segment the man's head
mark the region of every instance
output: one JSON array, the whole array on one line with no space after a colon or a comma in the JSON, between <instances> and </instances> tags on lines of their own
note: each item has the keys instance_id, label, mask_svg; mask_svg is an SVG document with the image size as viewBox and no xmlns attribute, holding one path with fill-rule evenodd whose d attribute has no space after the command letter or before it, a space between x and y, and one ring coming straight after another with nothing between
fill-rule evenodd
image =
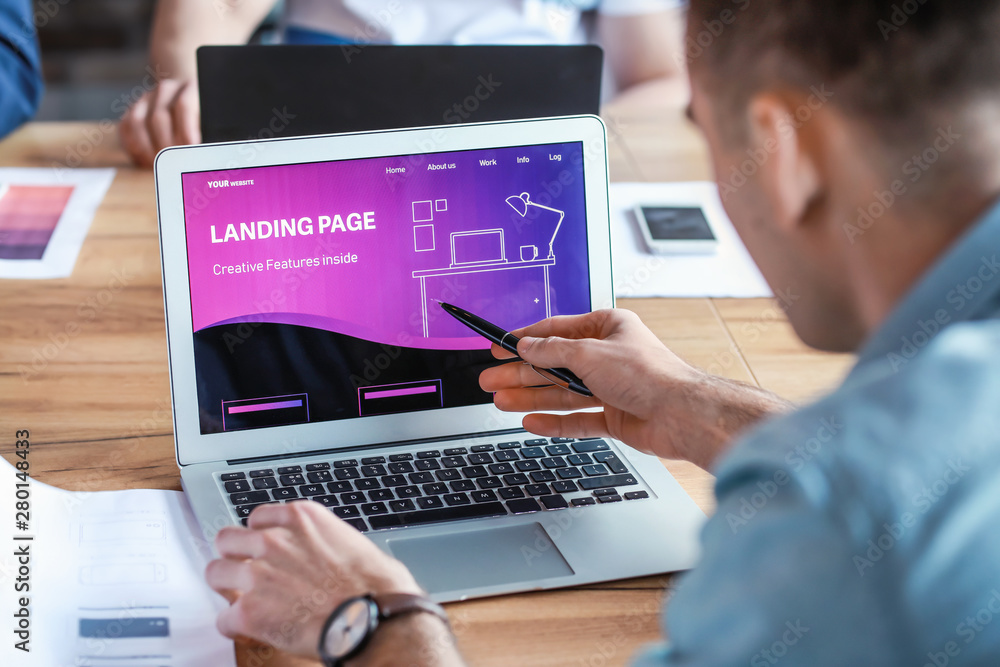
<instances>
[{"instance_id":1,"label":"man's head","mask_svg":"<svg viewBox=\"0 0 1000 667\"><path fill-rule=\"evenodd\" d=\"M854 350L925 268L1000 194L1000 106L1000 1L866 0L691 0L685 45L692 81L692 115L705 131L724 203L743 239L771 285L787 307L790 321L804 341L821 349Z\"/></svg>"}]
</instances>

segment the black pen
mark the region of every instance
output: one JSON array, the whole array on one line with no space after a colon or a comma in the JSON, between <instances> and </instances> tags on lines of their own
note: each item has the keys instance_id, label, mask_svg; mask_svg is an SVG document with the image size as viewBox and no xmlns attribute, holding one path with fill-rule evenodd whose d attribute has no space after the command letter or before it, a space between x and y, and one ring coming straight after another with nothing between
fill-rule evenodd
<instances>
[{"instance_id":1,"label":"black pen","mask_svg":"<svg viewBox=\"0 0 1000 667\"><path fill-rule=\"evenodd\" d=\"M517 356L517 344L520 339L509 332L465 310L441 301L437 301L442 308L460 322L503 349ZM578 377L567 368L553 368L549 369L537 368L542 373L548 373L566 384L566 388L575 393L588 397L593 397L592 393Z\"/></svg>"}]
</instances>

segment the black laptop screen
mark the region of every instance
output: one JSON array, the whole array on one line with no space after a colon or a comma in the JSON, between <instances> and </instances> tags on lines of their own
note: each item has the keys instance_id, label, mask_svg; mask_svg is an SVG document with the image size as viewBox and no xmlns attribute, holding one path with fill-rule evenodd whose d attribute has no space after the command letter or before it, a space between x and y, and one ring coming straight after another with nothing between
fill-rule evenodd
<instances>
[{"instance_id":1,"label":"black laptop screen","mask_svg":"<svg viewBox=\"0 0 1000 667\"><path fill-rule=\"evenodd\" d=\"M182 176L200 426L202 434L481 404L492 400L478 385L479 373L494 362L488 344L440 309L437 299L457 305L511 330L552 315L583 313L591 309L586 228L582 143L567 143L188 173Z\"/></svg>"}]
</instances>

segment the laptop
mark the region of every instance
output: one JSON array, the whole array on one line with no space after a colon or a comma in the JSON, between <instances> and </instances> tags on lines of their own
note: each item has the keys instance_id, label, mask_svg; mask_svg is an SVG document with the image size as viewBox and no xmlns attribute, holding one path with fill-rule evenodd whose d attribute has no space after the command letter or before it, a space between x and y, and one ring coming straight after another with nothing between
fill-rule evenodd
<instances>
[{"instance_id":1,"label":"laptop","mask_svg":"<svg viewBox=\"0 0 1000 667\"><path fill-rule=\"evenodd\" d=\"M520 415L500 412L478 385L479 372L495 363L487 343L442 311L436 300L458 305L512 330L550 315L575 314L613 305L605 127L597 116L580 116L167 148L158 155L155 168L176 452L183 486L207 540L224 526L242 523L257 505L307 498L322 504L408 566L435 600L445 601L641 576L689 568L697 557L697 533L705 517L658 460L606 438L546 438L523 431ZM500 234L483 233L480 251L462 250L485 261L455 263L452 234L502 229L506 262L495 262Z\"/></svg>"},{"instance_id":2,"label":"laptop","mask_svg":"<svg viewBox=\"0 0 1000 667\"><path fill-rule=\"evenodd\" d=\"M506 262L506 247L502 228L493 229L451 232L452 266L473 266Z\"/></svg>"},{"instance_id":3,"label":"laptop","mask_svg":"<svg viewBox=\"0 0 1000 667\"><path fill-rule=\"evenodd\" d=\"M596 45L468 45L397 46L385 45L243 45L199 47L197 55L202 134L204 142L213 142L542 117L599 113L603 51Z\"/></svg>"}]
</instances>

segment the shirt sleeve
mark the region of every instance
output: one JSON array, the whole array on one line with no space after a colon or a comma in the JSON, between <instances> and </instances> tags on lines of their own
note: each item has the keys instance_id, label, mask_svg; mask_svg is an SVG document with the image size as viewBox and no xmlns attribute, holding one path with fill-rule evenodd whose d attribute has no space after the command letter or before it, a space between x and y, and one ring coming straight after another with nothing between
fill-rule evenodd
<instances>
[{"instance_id":1,"label":"shirt sleeve","mask_svg":"<svg viewBox=\"0 0 1000 667\"><path fill-rule=\"evenodd\" d=\"M685 8L687 4L686 0L602 0L597 7L599 13L607 15L617 15L622 16L646 14L681 8Z\"/></svg>"},{"instance_id":2,"label":"shirt sleeve","mask_svg":"<svg viewBox=\"0 0 1000 667\"><path fill-rule=\"evenodd\" d=\"M34 115L39 103L42 92L42 81L37 36L32 18L32 8L30 0L0 0L0 139Z\"/></svg>"},{"instance_id":3,"label":"shirt sleeve","mask_svg":"<svg viewBox=\"0 0 1000 667\"><path fill-rule=\"evenodd\" d=\"M851 532L821 481L800 479L779 465L748 465L721 475L717 484L718 510L702 532L703 560L685 576L669 604L665 619L670 643L651 648L637 658L635 667L748 665L752 667L806 665L899 664L898 656L887 655L894 643L870 577L862 577L855 565Z\"/></svg>"}]
</instances>

